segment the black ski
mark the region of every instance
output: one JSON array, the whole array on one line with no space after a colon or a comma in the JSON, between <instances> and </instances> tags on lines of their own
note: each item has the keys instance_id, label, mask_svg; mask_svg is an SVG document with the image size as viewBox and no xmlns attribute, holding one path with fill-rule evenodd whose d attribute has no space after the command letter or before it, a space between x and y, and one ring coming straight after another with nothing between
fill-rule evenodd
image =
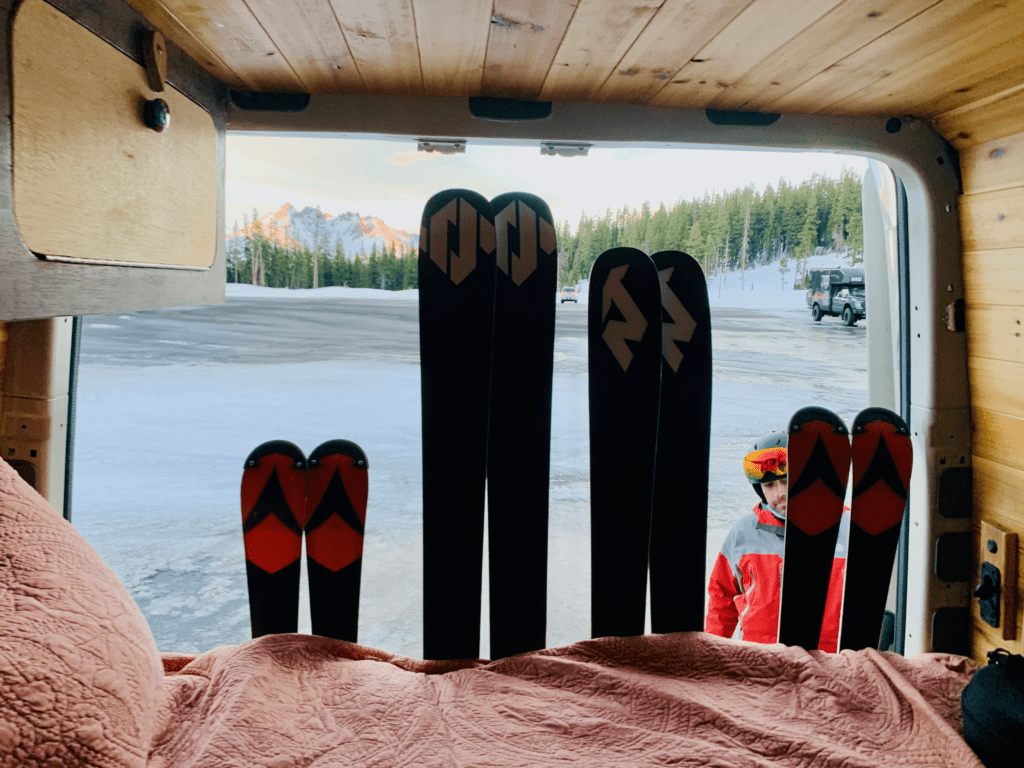
<instances>
[{"instance_id":1,"label":"black ski","mask_svg":"<svg viewBox=\"0 0 1024 768\"><path fill-rule=\"evenodd\" d=\"M456 189L435 194L426 204L422 220L419 249L419 299L423 457L424 657L428 659L477 658L479 653L485 471L495 272L495 243L494 220L489 201L473 191Z\"/></svg>"},{"instance_id":2,"label":"black ski","mask_svg":"<svg viewBox=\"0 0 1024 768\"><path fill-rule=\"evenodd\" d=\"M662 346L660 286L654 262L640 250L622 247L603 252L592 268L589 285L588 331L592 550L592 637L637 635L644 634L648 558L660 394Z\"/></svg>"},{"instance_id":3,"label":"black ski","mask_svg":"<svg viewBox=\"0 0 1024 768\"><path fill-rule=\"evenodd\" d=\"M779 634L779 642L812 650L818 647L850 468L850 444L848 431L842 420L832 412L822 407L806 407L796 412L790 421L787 448L788 490Z\"/></svg>"},{"instance_id":4,"label":"black ski","mask_svg":"<svg viewBox=\"0 0 1024 768\"><path fill-rule=\"evenodd\" d=\"M913 451L908 427L900 417L886 409L873 407L864 410L854 419L852 431L852 495L850 536L846 562L840 648L856 650L878 647L889 586L908 494L913 458Z\"/></svg>"},{"instance_id":5,"label":"black ski","mask_svg":"<svg viewBox=\"0 0 1024 768\"><path fill-rule=\"evenodd\" d=\"M241 485L241 507L252 635L253 639L268 634L297 633L298 622L300 561L305 510L305 479L306 459L298 446L282 439L263 443L252 451L245 461Z\"/></svg>"},{"instance_id":6,"label":"black ski","mask_svg":"<svg viewBox=\"0 0 1024 768\"><path fill-rule=\"evenodd\" d=\"M491 201L496 237L496 271L487 472L490 603L490 658L495 659L545 647L547 574L548 507L557 253L554 223L548 206L539 197L524 193L506 193Z\"/></svg>"},{"instance_id":7,"label":"black ski","mask_svg":"<svg viewBox=\"0 0 1024 768\"><path fill-rule=\"evenodd\" d=\"M312 634L357 643L361 568L368 487L368 464L365 454L359 446L348 440L331 440L317 447L309 456L306 474L306 518L305 533L307 572L309 587Z\"/></svg>"},{"instance_id":8,"label":"black ski","mask_svg":"<svg viewBox=\"0 0 1024 768\"><path fill-rule=\"evenodd\" d=\"M708 470L710 445L712 374L711 324L706 279L698 261L680 251L664 251L652 255L660 280L662 320L662 357L661 390L650 549L651 622L654 634L703 629L708 491ZM679 486L680 479L685 479L685 489Z\"/></svg>"}]
</instances>

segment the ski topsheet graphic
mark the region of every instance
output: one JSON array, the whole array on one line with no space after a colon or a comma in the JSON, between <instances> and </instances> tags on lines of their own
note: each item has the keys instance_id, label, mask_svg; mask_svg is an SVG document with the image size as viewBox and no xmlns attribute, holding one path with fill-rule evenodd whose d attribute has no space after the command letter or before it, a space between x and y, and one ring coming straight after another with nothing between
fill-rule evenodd
<instances>
[{"instance_id":1,"label":"ski topsheet graphic","mask_svg":"<svg viewBox=\"0 0 1024 768\"><path fill-rule=\"evenodd\" d=\"M484 493L495 274L495 230L491 203L473 191L456 189L435 194L425 205L418 253L423 465L424 657L431 659L474 658L479 656Z\"/></svg>"},{"instance_id":2,"label":"ski topsheet graphic","mask_svg":"<svg viewBox=\"0 0 1024 768\"><path fill-rule=\"evenodd\" d=\"M331 638L357 642L360 582L368 484L368 464L365 454L359 446L347 440L331 440L317 447L309 456L306 474L306 521L305 528L307 574L309 586L312 633Z\"/></svg>"},{"instance_id":3,"label":"ski topsheet graphic","mask_svg":"<svg viewBox=\"0 0 1024 768\"><path fill-rule=\"evenodd\" d=\"M662 251L652 256L660 280L662 341L660 413L658 431L650 549L651 620L653 632L701 631L704 617L705 573L712 379L711 325L706 281L701 267L690 255L677 251Z\"/></svg>"},{"instance_id":4,"label":"ski topsheet graphic","mask_svg":"<svg viewBox=\"0 0 1024 768\"><path fill-rule=\"evenodd\" d=\"M790 421L787 452L788 470L788 491L779 633L779 642L812 650L818 647L849 473L851 448L848 431L840 418L829 410L818 407L806 407L796 412Z\"/></svg>"},{"instance_id":5,"label":"ski topsheet graphic","mask_svg":"<svg viewBox=\"0 0 1024 768\"><path fill-rule=\"evenodd\" d=\"M592 636L639 635L644 633L648 556L662 364L661 288L654 262L642 251L632 248L617 248L605 252L595 261L589 281L588 340L590 420L592 573Z\"/></svg>"},{"instance_id":6,"label":"ski topsheet graphic","mask_svg":"<svg viewBox=\"0 0 1024 768\"><path fill-rule=\"evenodd\" d=\"M908 493L913 457L912 446L908 428L899 416L883 408L867 408L854 419L852 431L852 493L850 537L845 572L840 648L857 650L878 645L892 570Z\"/></svg>"},{"instance_id":7,"label":"ski topsheet graphic","mask_svg":"<svg viewBox=\"0 0 1024 768\"><path fill-rule=\"evenodd\" d=\"M268 634L297 632L300 566L303 527L305 520L306 460L301 449L288 441L276 440L259 445L246 459L241 486L242 523L253 639Z\"/></svg>"},{"instance_id":8,"label":"ski topsheet graphic","mask_svg":"<svg viewBox=\"0 0 1024 768\"><path fill-rule=\"evenodd\" d=\"M490 201L495 222L496 262L489 432L487 457L488 538L490 591L490 657L495 659L545 647L547 575L548 509L557 255L555 229L550 210L541 198L523 193L507 193Z\"/></svg>"}]
</instances>

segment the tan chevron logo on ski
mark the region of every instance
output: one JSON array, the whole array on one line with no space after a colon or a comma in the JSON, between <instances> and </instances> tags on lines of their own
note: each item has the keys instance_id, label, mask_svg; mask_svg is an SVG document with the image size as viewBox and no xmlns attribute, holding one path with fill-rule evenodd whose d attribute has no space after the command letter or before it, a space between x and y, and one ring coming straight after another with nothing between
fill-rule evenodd
<instances>
[{"instance_id":1,"label":"tan chevron logo on ski","mask_svg":"<svg viewBox=\"0 0 1024 768\"><path fill-rule=\"evenodd\" d=\"M602 337L625 373L634 355L625 341L640 341L648 327L648 322L622 283L629 265L623 265L610 270L602 292L602 322L606 319L613 301L625 319L624 321L612 320L607 322Z\"/></svg>"},{"instance_id":2,"label":"tan chevron logo on ski","mask_svg":"<svg viewBox=\"0 0 1024 768\"><path fill-rule=\"evenodd\" d=\"M556 246L555 232L552 224L542 217L538 218L536 212L529 206L520 201L513 201L495 217L496 242L497 251L496 258L498 268L511 278L514 284L519 286L537 269L537 244L546 255L552 254ZM516 253L511 249L508 234L509 227L515 227L519 231L520 253Z\"/></svg>"},{"instance_id":3,"label":"tan chevron logo on ski","mask_svg":"<svg viewBox=\"0 0 1024 768\"><path fill-rule=\"evenodd\" d=\"M668 323L663 322L663 355L673 371L677 373L684 356L675 342L682 341L687 343L691 340L697 324L676 295L667 285L675 268L670 267L659 271L659 277L661 289L661 301L663 310L667 312L672 321Z\"/></svg>"},{"instance_id":4,"label":"tan chevron logo on ski","mask_svg":"<svg viewBox=\"0 0 1024 768\"><path fill-rule=\"evenodd\" d=\"M481 220L480 216L474 207L462 197L453 200L431 216L430 223L430 255L432 260L458 285L470 275L476 267L478 246L487 254L495 249L495 234L493 225L485 219ZM458 254L448 248L448 224L458 226L459 232Z\"/></svg>"}]
</instances>

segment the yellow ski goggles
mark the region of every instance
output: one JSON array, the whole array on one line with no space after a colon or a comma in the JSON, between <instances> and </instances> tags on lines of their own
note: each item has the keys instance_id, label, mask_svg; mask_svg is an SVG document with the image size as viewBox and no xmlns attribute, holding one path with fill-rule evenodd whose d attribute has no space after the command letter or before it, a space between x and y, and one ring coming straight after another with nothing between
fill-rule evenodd
<instances>
[{"instance_id":1,"label":"yellow ski goggles","mask_svg":"<svg viewBox=\"0 0 1024 768\"><path fill-rule=\"evenodd\" d=\"M759 483L765 480L766 475L771 475L770 480L780 479L787 476L787 448L775 446L750 452L744 459L744 471L748 480L752 483Z\"/></svg>"}]
</instances>

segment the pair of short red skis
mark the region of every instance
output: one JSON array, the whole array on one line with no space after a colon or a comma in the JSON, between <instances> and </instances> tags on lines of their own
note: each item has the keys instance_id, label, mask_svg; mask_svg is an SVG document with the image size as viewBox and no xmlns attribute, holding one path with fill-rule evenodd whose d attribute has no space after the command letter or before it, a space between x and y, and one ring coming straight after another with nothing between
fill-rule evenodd
<instances>
[{"instance_id":1,"label":"pair of short red skis","mask_svg":"<svg viewBox=\"0 0 1024 768\"><path fill-rule=\"evenodd\" d=\"M346 440L331 440L317 447L307 459L298 445L277 439L260 445L246 459L241 488L242 521L253 636L298 632L300 556L305 535L313 634L356 642L361 568L368 483L368 461L360 446Z\"/></svg>"},{"instance_id":2,"label":"pair of short red skis","mask_svg":"<svg viewBox=\"0 0 1024 768\"><path fill-rule=\"evenodd\" d=\"M818 646L837 537L852 463L853 486L839 649L857 650L878 645L890 579L908 495L913 456L909 431L903 419L884 408L867 408L855 417L851 432L837 415L819 406L800 409L790 420L788 440L788 490L785 551L780 614L779 643L813 649Z\"/></svg>"}]
</instances>

